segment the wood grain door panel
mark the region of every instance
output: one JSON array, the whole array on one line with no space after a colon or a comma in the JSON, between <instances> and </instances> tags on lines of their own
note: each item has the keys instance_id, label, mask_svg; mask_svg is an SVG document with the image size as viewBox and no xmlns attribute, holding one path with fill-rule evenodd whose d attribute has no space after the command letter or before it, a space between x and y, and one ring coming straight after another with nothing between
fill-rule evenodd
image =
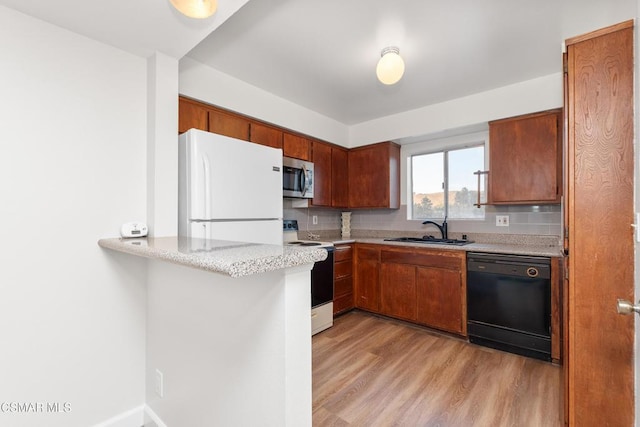
<instances>
[{"instance_id":1,"label":"wood grain door panel","mask_svg":"<svg viewBox=\"0 0 640 427\"><path fill-rule=\"evenodd\" d=\"M332 207L348 207L349 197L348 154L348 151L337 147L332 147L331 158L331 203Z\"/></svg>"},{"instance_id":2,"label":"wood grain door panel","mask_svg":"<svg viewBox=\"0 0 640 427\"><path fill-rule=\"evenodd\" d=\"M447 269L426 267L417 267L417 296L418 306L417 320L421 323L436 328L459 334L463 332L463 291L461 272Z\"/></svg>"},{"instance_id":3,"label":"wood grain door panel","mask_svg":"<svg viewBox=\"0 0 640 427\"><path fill-rule=\"evenodd\" d=\"M185 98L179 98L179 112L178 129L179 133L183 133L192 128L208 131L208 111L205 106Z\"/></svg>"},{"instance_id":4,"label":"wood grain door panel","mask_svg":"<svg viewBox=\"0 0 640 427\"><path fill-rule=\"evenodd\" d=\"M634 320L632 316L623 316L616 313L616 298L634 299L634 276L633 209L634 178L633 127L633 25L630 21L583 37L567 40L568 65L568 186L569 190L568 211L569 230L568 361L567 367L568 393L567 397L569 426L632 426L634 421L634 377L633 360Z\"/></svg>"},{"instance_id":5,"label":"wood grain door panel","mask_svg":"<svg viewBox=\"0 0 640 427\"><path fill-rule=\"evenodd\" d=\"M209 131L215 133L246 141L249 141L249 129L250 125L248 120L236 115L233 115L218 111L210 110L209 115Z\"/></svg>"},{"instance_id":6,"label":"wood grain door panel","mask_svg":"<svg viewBox=\"0 0 640 427\"><path fill-rule=\"evenodd\" d=\"M307 161L311 161L311 143L309 139L296 135L285 132L283 136L283 155L287 157L295 158Z\"/></svg>"},{"instance_id":7,"label":"wood grain door panel","mask_svg":"<svg viewBox=\"0 0 640 427\"><path fill-rule=\"evenodd\" d=\"M331 203L332 173L331 146L327 144L317 141L312 141L312 158L314 165L314 196L311 203L315 206L323 206L330 207Z\"/></svg>"},{"instance_id":8,"label":"wood grain door panel","mask_svg":"<svg viewBox=\"0 0 640 427\"><path fill-rule=\"evenodd\" d=\"M490 123L490 173L489 177L490 187L489 191L490 203L496 204L505 203L560 203L560 188L561 141L562 117L560 109L496 121Z\"/></svg>"},{"instance_id":9,"label":"wood grain door panel","mask_svg":"<svg viewBox=\"0 0 640 427\"><path fill-rule=\"evenodd\" d=\"M417 319L416 291L416 267L410 265L402 264L382 263L380 269L380 305L382 314L407 320L414 321Z\"/></svg>"},{"instance_id":10,"label":"wood grain door panel","mask_svg":"<svg viewBox=\"0 0 640 427\"><path fill-rule=\"evenodd\" d=\"M250 125L250 141L256 143L275 148L282 148L283 144L283 134L282 130L269 126L253 122Z\"/></svg>"}]
</instances>

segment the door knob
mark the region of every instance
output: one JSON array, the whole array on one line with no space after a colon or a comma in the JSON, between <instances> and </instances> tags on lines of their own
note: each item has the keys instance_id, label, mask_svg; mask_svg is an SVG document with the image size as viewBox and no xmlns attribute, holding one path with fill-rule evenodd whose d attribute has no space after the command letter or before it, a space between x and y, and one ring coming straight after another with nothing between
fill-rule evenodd
<instances>
[{"instance_id":1,"label":"door knob","mask_svg":"<svg viewBox=\"0 0 640 427\"><path fill-rule=\"evenodd\" d=\"M621 299L617 299L617 311L619 314L623 314L625 315L633 313L633 312L640 313L640 304L634 304L626 300Z\"/></svg>"}]
</instances>

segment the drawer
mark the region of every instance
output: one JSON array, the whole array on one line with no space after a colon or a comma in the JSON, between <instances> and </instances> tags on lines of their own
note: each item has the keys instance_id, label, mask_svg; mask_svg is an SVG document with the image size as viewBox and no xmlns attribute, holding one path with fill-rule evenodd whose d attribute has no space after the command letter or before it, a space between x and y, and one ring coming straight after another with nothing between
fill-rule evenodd
<instances>
[{"instance_id":1,"label":"drawer","mask_svg":"<svg viewBox=\"0 0 640 427\"><path fill-rule=\"evenodd\" d=\"M356 257L358 262L365 260L369 260L379 262L380 260L380 247L364 246L358 246L356 253Z\"/></svg>"},{"instance_id":2,"label":"drawer","mask_svg":"<svg viewBox=\"0 0 640 427\"><path fill-rule=\"evenodd\" d=\"M352 246L350 245L340 245L342 246L337 246L335 247L334 256L334 260L337 262L347 260L351 260L352 258Z\"/></svg>"},{"instance_id":3,"label":"drawer","mask_svg":"<svg viewBox=\"0 0 640 427\"><path fill-rule=\"evenodd\" d=\"M334 299L333 308L333 313L335 314L354 308L353 294L348 294Z\"/></svg>"},{"instance_id":4,"label":"drawer","mask_svg":"<svg viewBox=\"0 0 640 427\"><path fill-rule=\"evenodd\" d=\"M353 292L353 280L352 276L348 276L340 279L336 279L334 283L334 296L341 296L345 294Z\"/></svg>"},{"instance_id":5,"label":"drawer","mask_svg":"<svg viewBox=\"0 0 640 427\"><path fill-rule=\"evenodd\" d=\"M343 277L350 276L352 275L352 263L351 259L346 261L334 262L334 278L337 280Z\"/></svg>"},{"instance_id":6,"label":"drawer","mask_svg":"<svg viewBox=\"0 0 640 427\"><path fill-rule=\"evenodd\" d=\"M408 264L418 266L446 268L446 269L463 270L463 256L456 254L444 254L441 252L413 251L383 250L381 254L381 261L385 263Z\"/></svg>"}]
</instances>

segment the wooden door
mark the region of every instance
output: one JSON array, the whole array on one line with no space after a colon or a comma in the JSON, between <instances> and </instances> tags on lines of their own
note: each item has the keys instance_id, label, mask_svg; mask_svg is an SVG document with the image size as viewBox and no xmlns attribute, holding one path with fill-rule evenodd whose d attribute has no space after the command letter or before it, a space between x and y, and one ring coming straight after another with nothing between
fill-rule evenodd
<instances>
[{"instance_id":1,"label":"wooden door","mask_svg":"<svg viewBox=\"0 0 640 427\"><path fill-rule=\"evenodd\" d=\"M634 370L633 365L634 317L616 314L616 298L634 300L633 196L634 166L633 137L634 128L633 81L633 21L567 40L567 117L568 131L567 154L568 261L569 284L568 305L567 355L565 364L568 395L565 400L569 426L632 426L634 422Z\"/></svg>"}]
</instances>

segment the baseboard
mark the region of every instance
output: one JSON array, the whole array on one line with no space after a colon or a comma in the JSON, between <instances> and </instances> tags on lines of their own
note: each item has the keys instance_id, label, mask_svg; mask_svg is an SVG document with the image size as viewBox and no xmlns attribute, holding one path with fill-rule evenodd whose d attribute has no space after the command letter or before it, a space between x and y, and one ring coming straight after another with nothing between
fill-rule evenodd
<instances>
[{"instance_id":1,"label":"baseboard","mask_svg":"<svg viewBox=\"0 0 640 427\"><path fill-rule=\"evenodd\" d=\"M145 405L144 408L144 419L145 423L143 427L168 427L160 418L149 406Z\"/></svg>"},{"instance_id":2,"label":"baseboard","mask_svg":"<svg viewBox=\"0 0 640 427\"><path fill-rule=\"evenodd\" d=\"M144 426L145 404L137 407L97 424L93 427L139 427Z\"/></svg>"}]
</instances>

